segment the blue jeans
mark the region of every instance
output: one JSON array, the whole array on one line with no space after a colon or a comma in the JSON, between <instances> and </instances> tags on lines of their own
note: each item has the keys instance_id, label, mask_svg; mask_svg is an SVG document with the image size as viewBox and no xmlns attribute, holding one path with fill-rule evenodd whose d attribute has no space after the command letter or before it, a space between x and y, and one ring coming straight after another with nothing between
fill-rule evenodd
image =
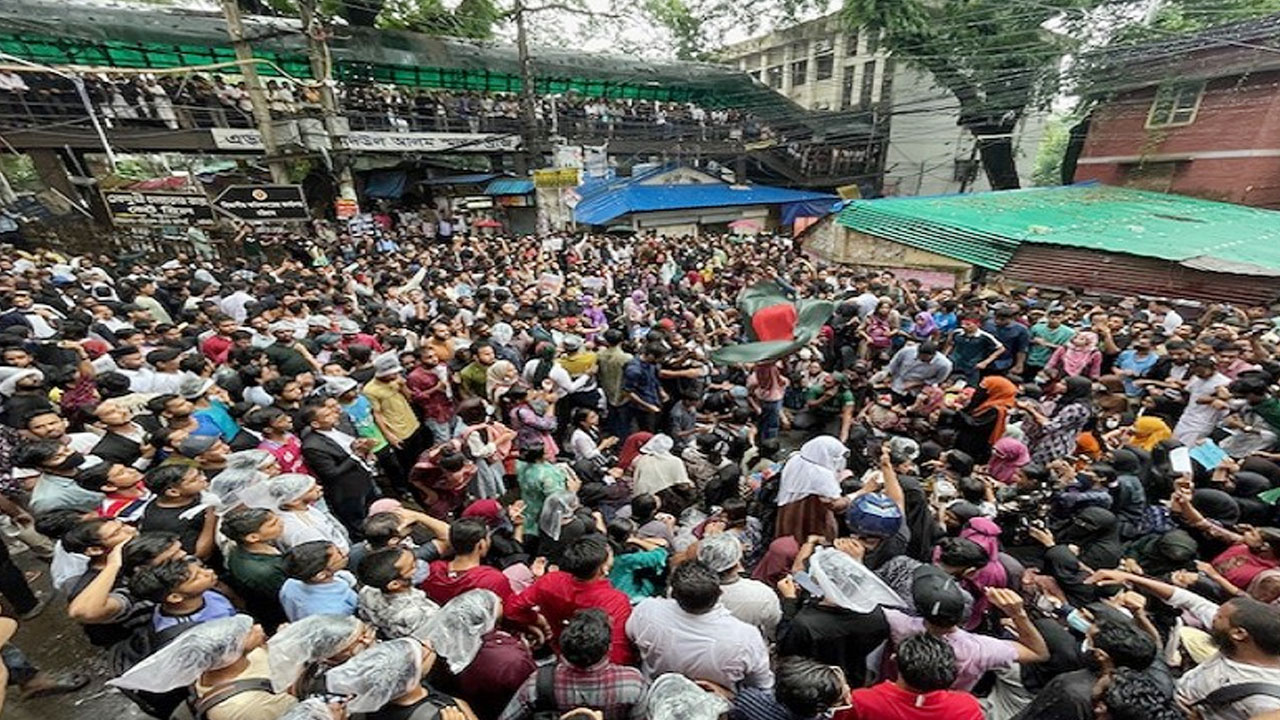
<instances>
[{"instance_id":1,"label":"blue jeans","mask_svg":"<svg viewBox=\"0 0 1280 720\"><path fill-rule=\"evenodd\" d=\"M760 401L760 418L759 423L761 441L775 438L779 434L782 405L782 400L775 401Z\"/></svg>"}]
</instances>

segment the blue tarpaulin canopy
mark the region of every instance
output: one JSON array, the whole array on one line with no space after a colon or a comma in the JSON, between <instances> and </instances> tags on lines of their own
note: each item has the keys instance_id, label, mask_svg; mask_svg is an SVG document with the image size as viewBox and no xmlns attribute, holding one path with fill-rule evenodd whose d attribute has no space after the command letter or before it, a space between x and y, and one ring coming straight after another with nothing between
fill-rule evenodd
<instances>
[{"instance_id":1,"label":"blue tarpaulin canopy","mask_svg":"<svg viewBox=\"0 0 1280 720\"><path fill-rule=\"evenodd\" d=\"M493 196L510 195L526 195L534 192L534 184L532 180L523 178L499 178L490 182L486 188L484 194Z\"/></svg>"},{"instance_id":2,"label":"blue tarpaulin canopy","mask_svg":"<svg viewBox=\"0 0 1280 720\"><path fill-rule=\"evenodd\" d=\"M824 199L790 203L782 207L781 224L785 226L794 224L795 220L800 217L824 217L839 208L837 203L830 198Z\"/></svg>"},{"instance_id":3,"label":"blue tarpaulin canopy","mask_svg":"<svg viewBox=\"0 0 1280 720\"><path fill-rule=\"evenodd\" d=\"M371 173L366 180L364 192L366 196L376 198L387 198L394 199L402 197L406 184L407 177L405 172L397 170Z\"/></svg>"},{"instance_id":4,"label":"blue tarpaulin canopy","mask_svg":"<svg viewBox=\"0 0 1280 720\"><path fill-rule=\"evenodd\" d=\"M726 183L676 184L642 184L646 177L626 181L585 186L581 191L584 197L574 210L574 218L577 223L591 225L608 225L617 218L630 213L715 207L763 205L801 205L826 208L816 215L826 214L838 197L828 194L763 185L731 185Z\"/></svg>"}]
</instances>

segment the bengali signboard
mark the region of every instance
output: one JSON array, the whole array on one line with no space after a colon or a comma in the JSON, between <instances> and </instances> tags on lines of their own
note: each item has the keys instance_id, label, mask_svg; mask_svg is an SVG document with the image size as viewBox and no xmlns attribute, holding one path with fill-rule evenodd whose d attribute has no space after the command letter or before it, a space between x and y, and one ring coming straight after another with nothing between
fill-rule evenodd
<instances>
[{"instance_id":1,"label":"bengali signboard","mask_svg":"<svg viewBox=\"0 0 1280 720\"><path fill-rule=\"evenodd\" d=\"M214 205L219 209L241 220L252 222L257 221L304 221L309 219L309 211L301 185L238 185L227 187L214 201Z\"/></svg>"},{"instance_id":2,"label":"bengali signboard","mask_svg":"<svg viewBox=\"0 0 1280 720\"><path fill-rule=\"evenodd\" d=\"M474 153L513 151L519 149L521 141L519 135L503 134L442 133L412 132L374 132L359 131L346 134L346 145L350 150L364 152L451 152ZM209 130L216 149L234 151L263 151L263 145L259 133L252 129L237 129L216 128Z\"/></svg>"},{"instance_id":3,"label":"bengali signboard","mask_svg":"<svg viewBox=\"0 0 1280 720\"><path fill-rule=\"evenodd\" d=\"M101 194L114 223L126 225L215 225L214 211L205 195L153 191L107 190Z\"/></svg>"}]
</instances>

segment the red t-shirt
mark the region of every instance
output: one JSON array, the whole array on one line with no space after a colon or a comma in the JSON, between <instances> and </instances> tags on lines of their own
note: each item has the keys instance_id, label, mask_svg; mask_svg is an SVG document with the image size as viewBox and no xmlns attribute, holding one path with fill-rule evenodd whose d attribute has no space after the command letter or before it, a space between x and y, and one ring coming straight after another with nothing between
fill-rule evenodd
<instances>
[{"instance_id":1,"label":"red t-shirt","mask_svg":"<svg viewBox=\"0 0 1280 720\"><path fill-rule=\"evenodd\" d=\"M588 581L579 580L567 572L555 571L544 575L531 586L505 603L504 612L514 623L533 624L539 611L551 626L554 641L558 643L559 634L576 611L585 608L600 608L610 616L613 633L609 659L616 664L635 664L636 656L624 628L633 608L627 595L613 587L607 578Z\"/></svg>"},{"instance_id":2,"label":"red t-shirt","mask_svg":"<svg viewBox=\"0 0 1280 720\"><path fill-rule=\"evenodd\" d=\"M215 334L207 338L204 342L201 348L203 354L210 360L216 364L225 364L228 358L229 352L233 345L232 339Z\"/></svg>"},{"instance_id":3,"label":"red t-shirt","mask_svg":"<svg viewBox=\"0 0 1280 720\"><path fill-rule=\"evenodd\" d=\"M851 695L851 707L835 714L833 720L936 720L941 717L950 720L983 720L984 715L978 702L972 695L961 691L943 690L922 694L912 693L891 682L883 682L870 688L854 690Z\"/></svg>"},{"instance_id":4,"label":"red t-shirt","mask_svg":"<svg viewBox=\"0 0 1280 720\"><path fill-rule=\"evenodd\" d=\"M1230 547L1213 559L1212 564L1226 579L1238 588L1246 589L1253 580L1263 571L1277 567L1278 563L1256 556L1247 545L1240 543Z\"/></svg>"},{"instance_id":5,"label":"red t-shirt","mask_svg":"<svg viewBox=\"0 0 1280 720\"><path fill-rule=\"evenodd\" d=\"M456 596L473 589L484 589L492 591L504 602L513 594L510 582L504 574L493 567L482 565L463 571L450 571L447 560L438 560L430 563L428 576L420 587L431 600L441 605Z\"/></svg>"}]
</instances>

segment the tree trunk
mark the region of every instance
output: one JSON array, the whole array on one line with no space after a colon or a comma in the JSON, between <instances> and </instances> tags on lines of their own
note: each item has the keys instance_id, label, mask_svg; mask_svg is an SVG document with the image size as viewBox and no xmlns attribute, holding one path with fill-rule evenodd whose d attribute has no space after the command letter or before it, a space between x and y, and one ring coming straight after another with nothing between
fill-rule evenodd
<instances>
[{"instance_id":1,"label":"tree trunk","mask_svg":"<svg viewBox=\"0 0 1280 720\"><path fill-rule=\"evenodd\" d=\"M977 129L971 128L974 133L983 168L985 172L990 186L994 190L1019 189L1020 185L1013 149L1012 136L1012 128L997 135L981 134Z\"/></svg>"}]
</instances>

